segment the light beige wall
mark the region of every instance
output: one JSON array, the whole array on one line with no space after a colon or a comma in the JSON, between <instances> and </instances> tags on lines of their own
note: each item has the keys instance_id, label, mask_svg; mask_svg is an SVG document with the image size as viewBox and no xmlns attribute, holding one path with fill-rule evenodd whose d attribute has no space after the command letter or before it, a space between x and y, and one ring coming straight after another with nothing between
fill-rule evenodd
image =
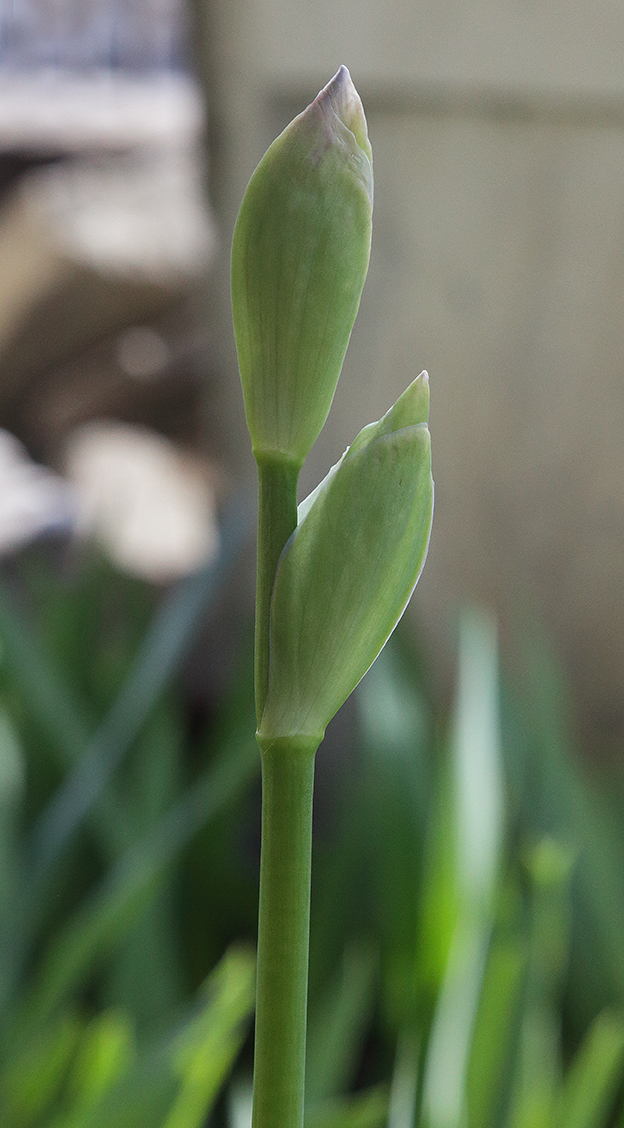
<instances>
[{"instance_id":1,"label":"light beige wall","mask_svg":"<svg viewBox=\"0 0 624 1128\"><path fill-rule=\"evenodd\" d=\"M405 0L320 0L298 4L292 0L260 0L247 24L253 36L253 68L269 80L300 82L302 77L314 77L319 64L345 59L362 80L381 84L404 83L463 85L516 91L522 88L533 91L620 95L624 32L624 16L618 0L421 0L415 4Z\"/></svg>"},{"instance_id":2,"label":"light beige wall","mask_svg":"<svg viewBox=\"0 0 624 1128\"><path fill-rule=\"evenodd\" d=\"M364 423L379 415L422 366L430 369L437 508L430 558L415 599L431 633L446 632L447 613L474 596L494 603L505 618L525 599L534 604L563 649L584 698L590 727L596 733L606 723L624 732L624 6L616 2L505 0L362 3L247 0L241 5L214 4L214 57L228 57L220 77L220 115L234 155L225 169L224 242L249 172L276 130L309 100L342 62L347 62L366 106L374 154L376 190L373 258L370 274L331 420L312 457L305 479L311 484Z\"/></svg>"}]
</instances>

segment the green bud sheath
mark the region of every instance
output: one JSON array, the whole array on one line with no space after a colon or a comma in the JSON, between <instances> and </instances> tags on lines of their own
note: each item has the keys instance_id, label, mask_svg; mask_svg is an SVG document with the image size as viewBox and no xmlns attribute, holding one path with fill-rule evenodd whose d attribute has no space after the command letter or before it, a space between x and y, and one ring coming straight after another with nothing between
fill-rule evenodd
<instances>
[{"instance_id":1,"label":"green bud sheath","mask_svg":"<svg viewBox=\"0 0 624 1128\"><path fill-rule=\"evenodd\" d=\"M278 456L300 467L323 426L333 398L364 283L370 254L372 206L372 158L363 109L346 67L342 67L311 105L274 141L253 174L243 200L235 228L232 251L232 297L234 326L248 427L257 459Z\"/></svg>"},{"instance_id":2,"label":"green bud sheath","mask_svg":"<svg viewBox=\"0 0 624 1128\"><path fill-rule=\"evenodd\" d=\"M269 685L258 736L261 747L270 748L274 740L294 736L322 739L326 725L374 661L402 615L423 567L428 547L433 511L433 483L431 474L430 437L426 422L428 409L428 378L424 372L379 422L364 429L310 498L300 506L298 527L281 554L275 580L271 611Z\"/></svg>"}]
</instances>

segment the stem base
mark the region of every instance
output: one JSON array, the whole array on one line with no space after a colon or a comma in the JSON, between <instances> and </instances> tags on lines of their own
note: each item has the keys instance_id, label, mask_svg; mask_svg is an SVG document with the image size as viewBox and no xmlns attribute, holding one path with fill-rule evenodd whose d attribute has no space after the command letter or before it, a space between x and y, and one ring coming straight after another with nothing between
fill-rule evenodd
<instances>
[{"instance_id":1,"label":"stem base","mask_svg":"<svg viewBox=\"0 0 624 1128\"><path fill-rule=\"evenodd\" d=\"M253 1109L252 1128L301 1128L303 1122L310 900L313 787L316 741L297 738L272 741L262 750L262 826Z\"/></svg>"}]
</instances>

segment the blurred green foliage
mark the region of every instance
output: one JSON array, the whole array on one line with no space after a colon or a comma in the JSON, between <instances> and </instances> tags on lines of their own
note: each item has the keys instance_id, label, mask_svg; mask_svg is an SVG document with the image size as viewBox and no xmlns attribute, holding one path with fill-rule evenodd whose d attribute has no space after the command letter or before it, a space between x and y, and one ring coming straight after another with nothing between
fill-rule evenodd
<instances>
[{"instance_id":1,"label":"blurred green foliage","mask_svg":"<svg viewBox=\"0 0 624 1128\"><path fill-rule=\"evenodd\" d=\"M440 706L406 624L372 667L320 750L313 880L307 1103L307 1128L624 1128L624 834L615 776L604 793L575 754L570 733L572 710L561 675L537 631L519 637L513 679L499 673L495 625L487 615L472 611L460 623L456 694L450 713ZM194 638L211 636L211 616L249 527L240 513L226 525L221 561L163 594L117 573L95 554L59 565L51 556L25 554L0 573L0 1123L3 1128L243 1128L249 1125L259 803L250 641L218 706L203 711L190 702L183 675Z\"/></svg>"}]
</instances>

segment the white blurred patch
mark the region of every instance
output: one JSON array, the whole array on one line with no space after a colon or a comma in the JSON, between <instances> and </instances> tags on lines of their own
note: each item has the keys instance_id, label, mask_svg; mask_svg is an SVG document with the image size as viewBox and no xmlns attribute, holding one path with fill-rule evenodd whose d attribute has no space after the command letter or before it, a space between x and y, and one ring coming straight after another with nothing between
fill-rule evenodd
<instances>
[{"instance_id":1,"label":"white blurred patch","mask_svg":"<svg viewBox=\"0 0 624 1128\"><path fill-rule=\"evenodd\" d=\"M61 251L71 259L98 271L115 275L128 275L165 284L202 273L211 259L215 246L215 231L204 200L199 157L196 147L186 144L141 146L123 154L85 157L51 166L32 175L23 190L28 196L28 203L43 217Z\"/></svg>"},{"instance_id":2,"label":"white blurred patch","mask_svg":"<svg viewBox=\"0 0 624 1128\"><path fill-rule=\"evenodd\" d=\"M50 470L31 461L21 443L8 432L0 430L0 554L5 555L43 534L70 530L75 523L77 508L75 496L70 486Z\"/></svg>"},{"instance_id":3,"label":"white blurred patch","mask_svg":"<svg viewBox=\"0 0 624 1128\"><path fill-rule=\"evenodd\" d=\"M80 508L80 531L96 536L116 563L129 572L157 582L165 582L193 571L213 558L218 553L219 537L213 496L206 464L181 452L167 439L147 429L109 421L88 423L74 431L68 442L66 459L67 473L76 491Z\"/></svg>"},{"instance_id":4,"label":"white blurred patch","mask_svg":"<svg viewBox=\"0 0 624 1128\"><path fill-rule=\"evenodd\" d=\"M78 73L65 68L23 69L1 68L0 73L0 144L3 150L70 152L102 150L118 151L145 144L167 145L197 138L203 126L204 108L201 90L195 82L186 76L169 72L141 75L118 71L91 69Z\"/></svg>"}]
</instances>

